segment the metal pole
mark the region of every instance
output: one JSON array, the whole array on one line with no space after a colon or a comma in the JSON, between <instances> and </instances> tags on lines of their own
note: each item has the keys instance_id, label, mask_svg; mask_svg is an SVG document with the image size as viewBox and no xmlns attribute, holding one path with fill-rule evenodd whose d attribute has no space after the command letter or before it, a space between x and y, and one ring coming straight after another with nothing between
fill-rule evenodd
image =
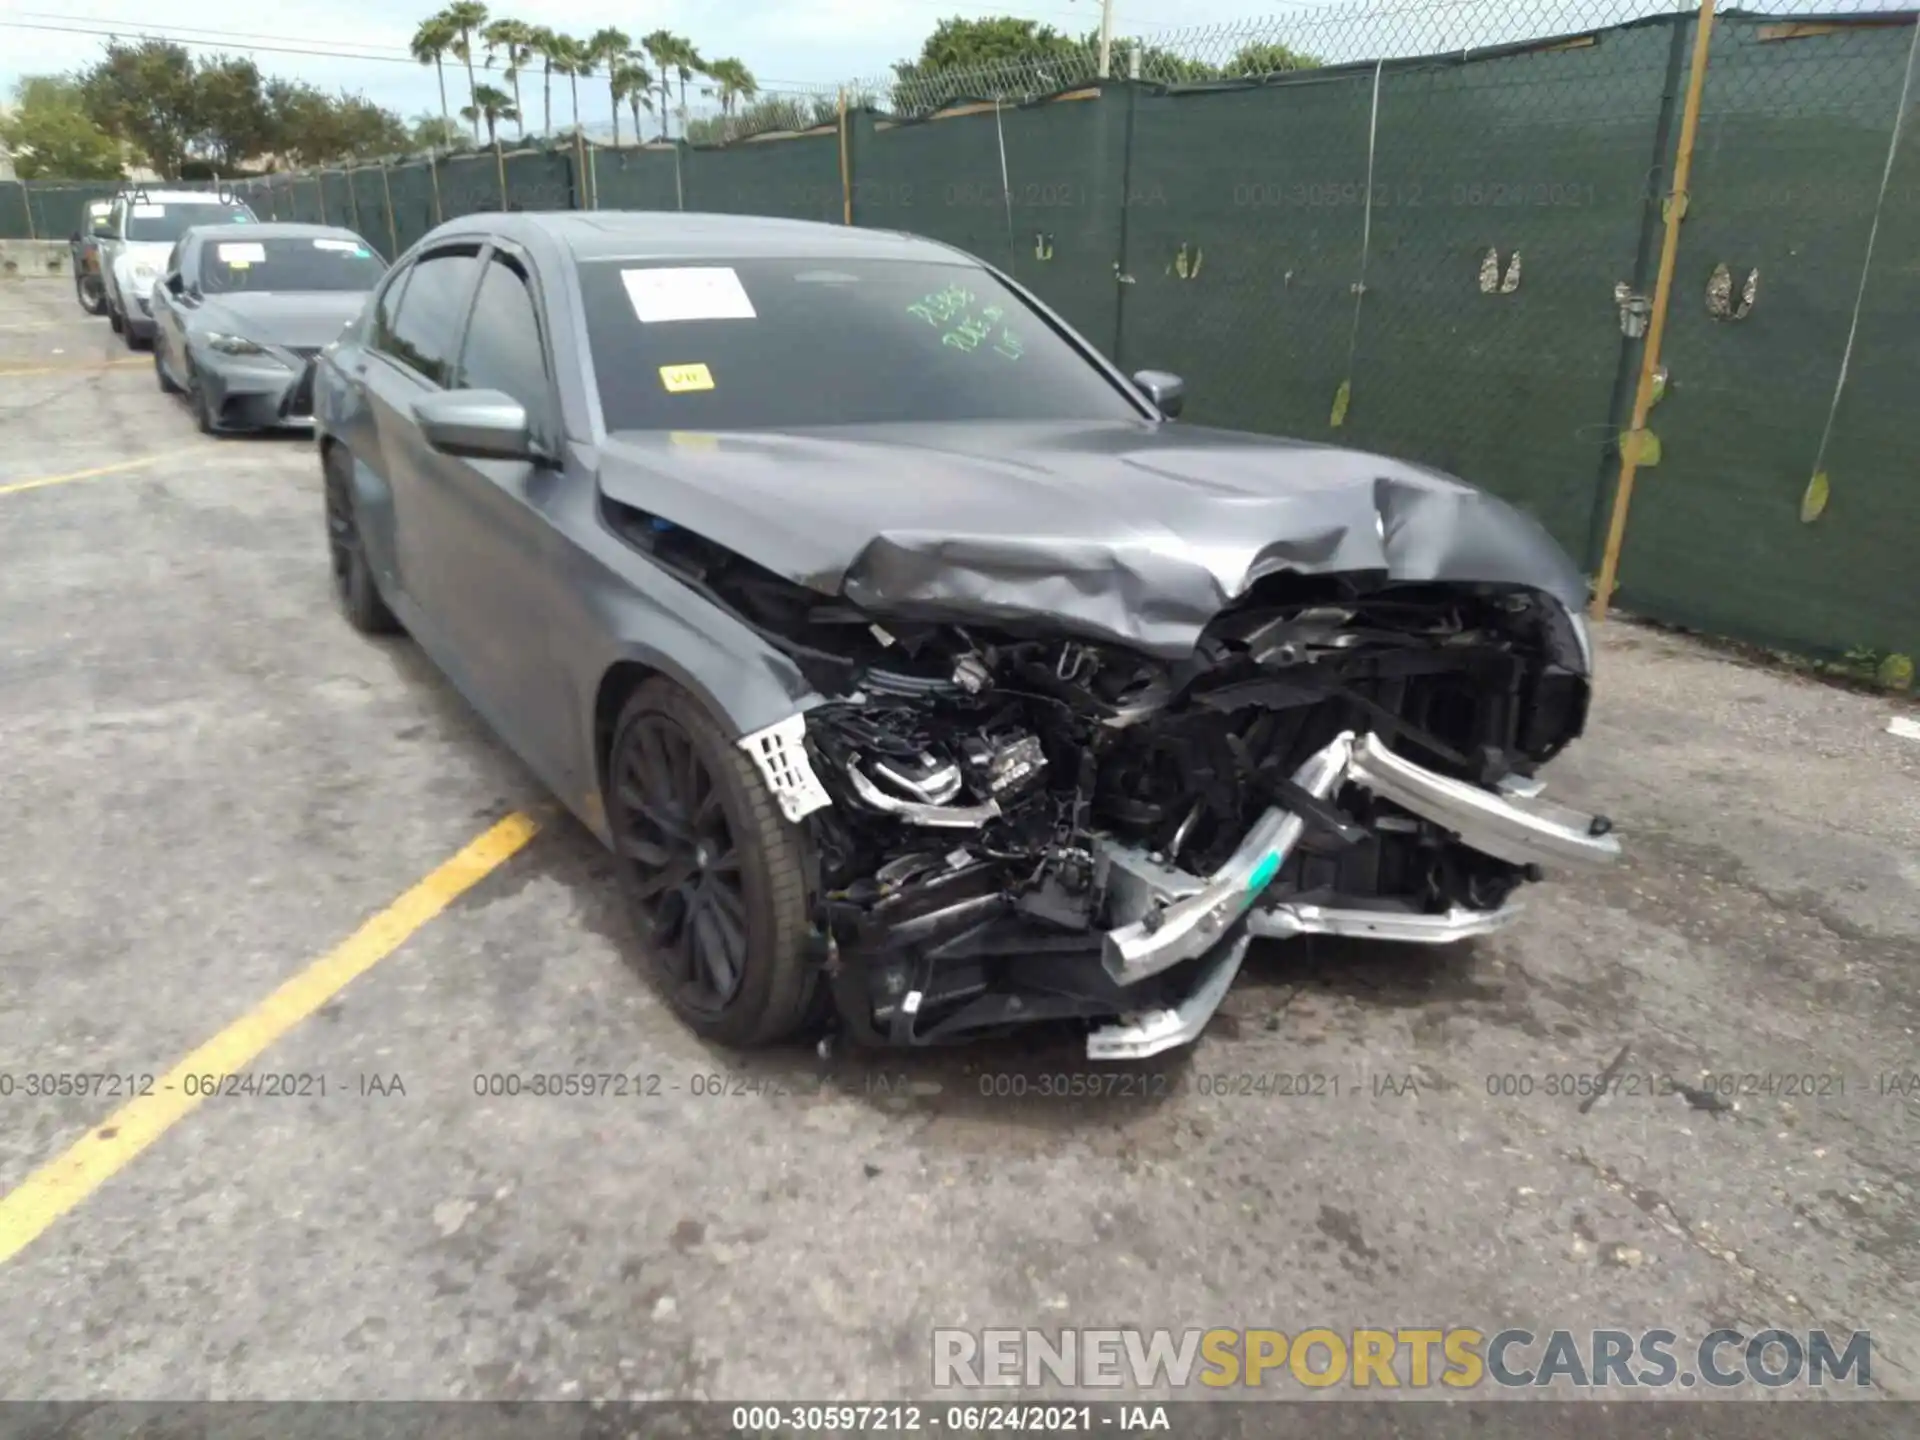
<instances>
[{"instance_id":1,"label":"metal pole","mask_svg":"<svg viewBox=\"0 0 1920 1440\"><path fill-rule=\"evenodd\" d=\"M437 152L430 150L428 155L430 178L434 209L435 226L444 222L437 172Z\"/></svg>"},{"instance_id":2,"label":"metal pole","mask_svg":"<svg viewBox=\"0 0 1920 1440\"><path fill-rule=\"evenodd\" d=\"M1628 432L1623 439L1621 469L1613 500L1609 530L1589 610L1595 622L1606 619L1616 583L1632 492L1645 435L1645 423L1652 404L1661 346L1670 300L1681 223L1688 205L1688 187L1715 12L1715 0L1701 0L1676 155L1673 181L1666 208L1665 228L1639 378Z\"/></svg>"},{"instance_id":3,"label":"metal pole","mask_svg":"<svg viewBox=\"0 0 1920 1440\"><path fill-rule=\"evenodd\" d=\"M1100 78L1104 80L1110 77L1112 39L1114 16L1114 0L1102 0L1102 9L1100 27L1100 42L1098 72Z\"/></svg>"},{"instance_id":4,"label":"metal pole","mask_svg":"<svg viewBox=\"0 0 1920 1440\"><path fill-rule=\"evenodd\" d=\"M500 209L505 212L509 206L509 198L503 151L496 133L494 145L500 198Z\"/></svg>"},{"instance_id":5,"label":"metal pole","mask_svg":"<svg viewBox=\"0 0 1920 1440\"><path fill-rule=\"evenodd\" d=\"M397 228L391 194L388 162L383 159L381 165L383 192L389 225L390 245L389 257L398 259L399 251L397 239Z\"/></svg>"},{"instance_id":6,"label":"metal pole","mask_svg":"<svg viewBox=\"0 0 1920 1440\"><path fill-rule=\"evenodd\" d=\"M839 150L840 168L843 192L843 223L849 226L853 225L853 199L850 180L850 167L848 137L848 119L846 89L842 86L839 93Z\"/></svg>"}]
</instances>

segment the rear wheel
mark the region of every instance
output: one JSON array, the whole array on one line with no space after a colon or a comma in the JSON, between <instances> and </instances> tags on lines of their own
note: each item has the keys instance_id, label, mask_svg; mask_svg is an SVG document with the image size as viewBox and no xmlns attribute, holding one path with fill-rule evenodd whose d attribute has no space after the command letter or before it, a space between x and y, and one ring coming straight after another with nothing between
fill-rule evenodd
<instances>
[{"instance_id":1,"label":"rear wheel","mask_svg":"<svg viewBox=\"0 0 1920 1440\"><path fill-rule=\"evenodd\" d=\"M811 985L805 945L808 924L802 831L785 820L763 778L747 757L727 742L719 722L683 688L657 677L638 687L622 710L608 755L606 804L622 885L637 914L655 976L673 1009L696 1033L724 1043L745 1046L769 1043L795 1033L808 1019Z\"/></svg>"},{"instance_id":2,"label":"rear wheel","mask_svg":"<svg viewBox=\"0 0 1920 1440\"><path fill-rule=\"evenodd\" d=\"M402 628L380 595L357 525L351 479L352 458L342 445L329 445L323 459L326 523L333 589L344 614L355 629L368 634L392 634Z\"/></svg>"}]
</instances>

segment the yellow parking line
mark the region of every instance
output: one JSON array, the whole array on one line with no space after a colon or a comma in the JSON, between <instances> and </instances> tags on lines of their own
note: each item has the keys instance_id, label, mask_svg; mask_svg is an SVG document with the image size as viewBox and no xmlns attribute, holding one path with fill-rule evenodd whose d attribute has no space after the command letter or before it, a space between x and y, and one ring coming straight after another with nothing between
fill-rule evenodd
<instances>
[{"instance_id":1,"label":"yellow parking line","mask_svg":"<svg viewBox=\"0 0 1920 1440\"><path fill-rule=\"evenodd\" d=\"M496 823L349 936L155 1080L151 1093L133 1099L92 1129L65 1153L43 1166L0 1200L0 1264L4 1264L85 1199L200 1104L204 1095L187 1093L187 1077L237 1073L357 978L389 955L463 893L524 847L539 829L536 821L518 812Z\"/></svg>"},{"instance_id":2,"label":"yellow parking line","mask_svg":"<svg viewBox=\"0 0 1920 1440\"><path fill-rule=\"evenodd\" d=\"M0 495L4 495L100 477L140 468L184 452L169 451L81 471L0 484Z\"/></svg>"},{"instance_id":3,"label":"yellow parking line","mask_svg":"<svg viewBox=\"0 0 1920 1440\"><path fill-rule=\"evenodd\" d=\"M116 367L151 364L153 362L134 359L116 359L93 364L53 365L10 369L0 365L0 378L17 378L53 374L88 373Z\"/></svg>"}]
</instances>

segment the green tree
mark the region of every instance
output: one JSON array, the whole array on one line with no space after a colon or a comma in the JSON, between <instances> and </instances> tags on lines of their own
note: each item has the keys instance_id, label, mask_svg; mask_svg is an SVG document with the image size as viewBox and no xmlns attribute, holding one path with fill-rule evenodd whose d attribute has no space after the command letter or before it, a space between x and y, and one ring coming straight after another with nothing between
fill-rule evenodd
<instances>
[{"instance_id":1,"label":"green tree","mask_svg":"<svg viewBox=\"0 0 1920 1440\"><path fill-rule=\"evenodd\" d=\"M273 148L279 137L266 97L262 76L253 61L235 56L202 57L195 75L197 125L194 146L213 161L222 173L231 174L242 168L247 160L261 155Z\"/></svg>"},{"instance_id":2,"label":"green tree","mask_svg":"<svg viewBox=\"0 0 1920 1440\"><path fill-rule=\"evenodd\" d=\"M1252 77L1318 67L1323 63L1318 59L1278 43L1256 43L1243 46L1222 69L1228 77Z\"/></svg>"},{"instance_id":3,"label":"green tree","mask_svg":"<svg viewBox=\"0 0 1920 1440\"><path fill-rule=\"evenodd\" d=\"M466 133L455 124L450 117L424 112L413 120L409 131L408 148L419 150L441 150L457 148L466 143Z\"/></svg>"},{"instance_id":4,"label":"green tree","mask_svg":"<svg viewBox=\"0 0 1920 1440\"><path fill-rule=\"evenodd\" d=\"M422 65L432 64L436 70L440 98L442 118L448 121L447 129L452 129L444 73L444 59L458 36L444 13L432 16L421 22L412 39L410 47L413 57Z\"/></svg>"},{"instance_id":5,"label":"green tree","mask_svg":"<svg viewBox=\"0 0 1920 1440\"><path fill-rule=\"evenodd\" d=\"M604 27L593 34L585 43L588 61L596 70L603 67L608 81L611 104L613 143L617 146L619 142L620 105L622 94L619 82L619 69L632 45L631 37L614 27Z\"/></svg>"},{"instance_id":6,"label":"green tree","mask_svg":"<svg viewBox=\"0 0 1920 1440\"><path fill-rule=\"evenodd\" d=\"M91 179L119 178L123 173L120 142L89 118L79 83L71 78L30 75L16 85L14 110L0 121L0 138L13 153L17 174L24 180L52 178Z\"/></svg>"},{"instance_id":7,"label":"green tree","mask_svg":"<svg viewBox=\"0 0 1920 1440\"><path fill-rule=\"evenodd\" d=\"M487 130L487 142L489 146L497 145L497 125L504 120L515 120L519 117L510 94L484 82L475 88L473 105L463 108L462 115L477 125L483 120Z\"/></svg>"},{"instance_id":8,"label":"green tree","mask_svg":"<svg viewBox=\"0 0 1920 1440\"><path fill-rule=\"evenodd\" d=\"M525 126L520 85L520 77L523 67L532 59L535 52L533 27L521 21L503 18L488 25L483 36L489 50L487 65L491 67L497 54L503 61L502 74L511 87L514 116L523 139L525 134Z\"/></svg>"},{"instance_id":9,"label":"green tree","mask_svg":"<svg viewBox=\"0 0 1920 1440\"><path fill-rule=\"evenodd\" d=\"M454 33L448 49L466 66L472 103L461 112L465 115L470 110L478 114L477 83L473 61L474 41L488 20L488 8L477 0L458 0L441 11L441 17ZM479 119L471 117L473 121L473 133L476 145L479 137Z\"/></svg>"},{"instance_id":10,"label":"green tree","mask_svg":"<svg viewBox=\"0 0 1920 1440\"><path fill-rule=\"evenodd\" d=\"M84 110L97 127L133 146L151 168L165 178L177 178L201 126L195 68L187 48L163 40L147 39L131 44L110 39L103 58L82 74L80 84Z\"/></svg>"}]
</instances>

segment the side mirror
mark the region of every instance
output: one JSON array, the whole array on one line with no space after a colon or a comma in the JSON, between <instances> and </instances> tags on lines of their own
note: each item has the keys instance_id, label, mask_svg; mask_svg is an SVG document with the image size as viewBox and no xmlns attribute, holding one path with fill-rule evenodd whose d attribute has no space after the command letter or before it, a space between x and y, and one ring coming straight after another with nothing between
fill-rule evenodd
<instances>
[{"instance_id":1,"label":"side mirror","mask_svg":"<svg viewBox=\"0 0 1920 1440\"><path fill-rule=\"evenodd\" d=\"M524 405L501 392L492 390L457 390L429 395L416 401L412 408L425 442L439 453L460 458L534 461L540 458L533 444L529 421Z\"/></svg>"},{"instance_id":2,"label":"side mirror","mask_svg":"<svg viewBox=\"0 0 1920 1440\"><path fill-rule=\"evenodd\" d=\"M183 277L179 272L171 272L164 279L164 287L169 293L177 297L183 296L186 288Z\"/></svg>"},{"instance_id":3,"label":"side mirror","mask_svg":"<svg viewBox=\"0 0 1920 1440\"><path fill-rule=\"evenodd\" d=\"M1165 418L1172 419L1179 415L1184 405L1184 381L1178 376L1165 371L1143 370L1134 374L1133 381Z\"/></svg>"}]
</instances>

